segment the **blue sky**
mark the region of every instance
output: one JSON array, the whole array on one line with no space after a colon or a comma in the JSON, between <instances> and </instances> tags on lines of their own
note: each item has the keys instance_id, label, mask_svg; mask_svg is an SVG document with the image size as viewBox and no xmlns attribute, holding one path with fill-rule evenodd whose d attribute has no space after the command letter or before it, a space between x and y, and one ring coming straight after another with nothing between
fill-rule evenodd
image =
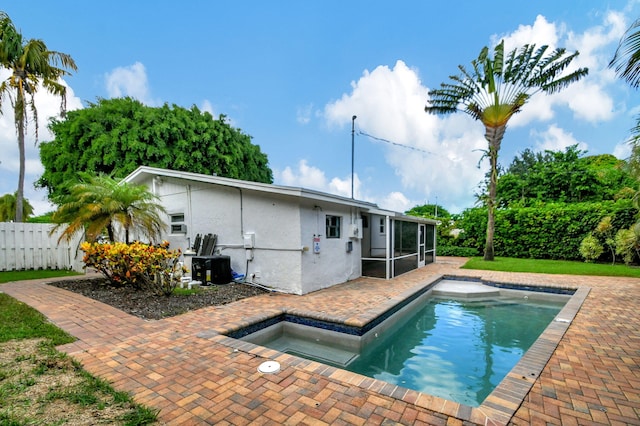
<instances>
[{"instance_id":1,"label":"blue sky","mask_svg":"<svg viewBox=\"0 0 640 426\"><path fill-rule=\"evenodd\" d=\"M424 113L428 92L476 58L481 48L505 40L507 50L530 42L581 51L575 66L589 66L590 76L555 96L536 95L509 124L498 161L506 167L521 150L561 149L575 143L591 154L612 153L623 159L629 152L625 143L638 111L639 93L617 78L607 66L623 33L640 14L640 2L623 0L573 2L540 0L527 2L495 0L486 8L486 2L374 1L255 1L233 2L207 1L132 1L88 2L62 1L13 2L2 6L26 38L42 38L50 49L68 53L77 61L78 71L64 81L69 87L68 108L81 108L101 97L132 96L149 105L176 104L187 108L194 105L215 115L225 114L234 126L249 134L267 155L277 184L301 186L351 197L351 122L355 119L355 198L375 202L382 207L402 211L426 202L436 202L455 213L473 205L478 186L489 164L480 161L485 144L483 126L461 112L444 118ZM0 124L0 195L17 189L18 153L12 113L5 98ZM50 209L44 191L35 191L32 184L42 173L31 125L28 137L26 195L40 214ZM37 93L41 141L52 139L46 128L47 117L57 114L59 102L47 94Z\"/></svg>"}]
</instances>

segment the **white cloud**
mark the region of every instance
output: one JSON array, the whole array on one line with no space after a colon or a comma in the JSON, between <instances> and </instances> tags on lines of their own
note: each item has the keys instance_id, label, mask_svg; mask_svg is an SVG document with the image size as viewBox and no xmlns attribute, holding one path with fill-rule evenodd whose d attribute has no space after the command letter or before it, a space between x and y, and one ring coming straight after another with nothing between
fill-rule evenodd
<instances>
[{"instance_id":1,"label":"white cloud","mask_svg":"<svg viewBox=\"0 0 640 426\"><path fill-rule=\"evenodd\" d=\"M351 181L350 177L343 178L335 177L328 179L325 172L314 166L310 166L306 160L301 160L298 164L296 169L287 166L283 171L274 170L275 184L312 189L349 198L351 197ZM354 198L374 203L376 203L380 208L401 212L408 210L421 202L415 202L407 198L402 192L394 191L386 195L375 197L362 193L362 183L357 174L354 174Z\"/></svg>"},{"instance_id":2,"label":"white cloud","mask_svg":"<svg viewBox=\"0 0 640 426\"><path fill-rule=\"evenodd\" d=\"M161 103L151 98L146 69L142 63L137 62L130 66L116 68L105 75L105 81L107 92L109 97L124 97L126 96L134 98L147 105L157 105Z\"/></svg>"},{"instance_id":3,"label":"white cloud","mask_svg":"<svg viewBox=\"0 0 640 426\"><path fill-rule=\"evenodd\" d=\"M565 31L564 25L558 25L548 22L544 16L538 15L532 25L521 25L514 31L505 35L494 35L491 37L492 45L496 45L503 39L505 43L505 52L508 52L515 48L519 48L526 44L536 44L537 46L548 45L552 49L556 47L559 39Z\"/></svg>"},{"instance_id":4,"label":"white cloud","mask_svg":"<svg viewBox=\"0 0 640 426\"><path fill-rule=\"evenodd\" d=\"M214 109L210 101L205 99L201 104L199 108L202 112L207 112L211 114L215 119L216 117L216 116L214 112Z\"/></svg>"},{"instance_id":5,"label":"white cloud","mask_svg":"<svg viewBox=\"0 0 640 426\"><path fill-rule=\"evenodd\" d=\"M309 123L310 122L313 110L313 103L311 103L304 106L298 107L297 109L296 118L297 122L304 125Z\"/></svg>"},{"instance_id":6,"label":"white cloud","mask_svg":"<svg viewBox=\"0 0 640 426\"><path fill-rule=\"evenodd\" d=\"M366 194L377 200L383 207L402 211L407 208L398 209L405 201L399 202L398 190L403 189L415 191L425 198L438 196L445 205L465 206L472 202L474 191L484 172L476 167L486 145L482 126L462 113L442 118L424 112L428 89L422 85L416 70L409 67L402 61L397 61L394 67L380 66L370 72L366 70L358 81L351 84L352 92L325 106L325 117L329 126L343 126L351 121L353 114L357 115L357 125L365 133L393 142L385 150L385 160L401 179L402 187L388 195L374 194L375 188L366 188Z\"/></svg>"},{"instance_id":7,"label":"white cloud","mask_svg":"<svg viewBox=\"0 0 640 426\"><path fill-rule=\"evenodd\" d=\"M315 167L308 165L306 160L300 160L296 171L290 167L286 167L282 172L274 171L275 178L278 183L283 185L301 187L320 190L327 191L328 187L328 181L323 171Z\"/></svg>"},{"instance_id":8,"label":"white cloud","mask_svg":"<svg viewBox=\"0 0 640 426\"><path fill-rule=\"evenodd\" d=\"M631 147L627 141L624 142L621 142L615 145L615 146L612 153L615 157L619 159L626 160L630 157L631 153Z\"/></svg>"},{"instance_id":9,"label":"white cloud","mask_svg":"<svg viewBox=\"0 0 640 426\"><path fill-rule=\"evenodd\" d=\"M400 192L394 191L381 200L379 204L380 207L386 209L399 212L404 212L409 210L417 204L410 201L404 194Z\"/></svg>"},{"instance_id":10,"label":"white cloud","mask_svg":"<svg viewBox=\"0 0 640 426\"><path fill-rule=\"evenodd\" d=\"M275 183L288 186L301 187L329 193L346 197L351 197L351 177L344 178L334 177L329 180L326 176L325 172L314 166L310 166L306 160L300 160L295 170L290 167L286 167L283 171L274 170ZM361 182L358 178L357 174L354 174L354 198L362 199L360 192Z\"/></svg>"},{"instance_id":11,"label":"white cloud","mask_svg":"<svg viewBox=\"0 0 640 426\"><path fill-rule=\"evenodd\" d=\"M571 133L565 131L554 124L549 126L546 131L540 132L532 131L531 135L536 141L536 151L543 151L547 150L554 151L564 151L567 146L578 145L578 149L585 151L589 149L586 143L576 140Z\"/></svg>"}]
</instances>

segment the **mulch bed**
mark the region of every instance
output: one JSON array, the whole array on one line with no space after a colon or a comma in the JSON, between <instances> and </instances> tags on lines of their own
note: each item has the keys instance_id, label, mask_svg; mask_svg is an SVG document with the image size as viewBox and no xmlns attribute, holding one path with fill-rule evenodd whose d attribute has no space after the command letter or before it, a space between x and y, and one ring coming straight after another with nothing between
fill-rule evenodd
<instances>
[{"instance_id":1,"label":"mulch bed","mask_svg":"<svg viewBox=\"0 0 640 426\"><path fill-rule=\"evenodd\" d=\"M59 281L49 284L54 286L78 293L144 319L160 319L177 315L190 311L209 306L222 305L246 298L268 293L266 290L246 284L238 283L201 287L197 293L185 295L175 294L170 296L158 295L148 291L138 290L130 286L115 287L105 278L84 279Z\"/></svg>"}]
</instances>

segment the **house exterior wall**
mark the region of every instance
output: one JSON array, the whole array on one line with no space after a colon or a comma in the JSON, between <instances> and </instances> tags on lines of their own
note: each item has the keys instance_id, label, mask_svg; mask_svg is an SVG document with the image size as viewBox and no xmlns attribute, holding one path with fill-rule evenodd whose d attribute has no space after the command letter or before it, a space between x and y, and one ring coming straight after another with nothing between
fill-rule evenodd
<instances>
[{"instance_id":1,"label":"house exterior wall","mask_svg":"<svg viewBox=\"0 0 640 426\"><path fill-rule=\"evenodd\" d=\"M196 235L217 234L216 254L228 255L231 260L231 267L235 272L245 275L247 281L268 286L277 290L297 294L306 294L363 276L363 266L369 271L381 267L377 260L386 258L388 242L393 235L393 222L398 214L378 209L376 205L304 189L263 184L169 170L141 167L126 180L147 185L160 199L167 212L168 231L163 237L170 242L172 248L180 248L184 252L194 244ZM388 259L380 275L370 275L385 277L389 271ZM185 254L185 264L190 270L192 255ZM327 228L327 216L333 218L331 232ZM340 235L336 231L337 217L340 224ZM400 219L401 221L416 222L420 219ZM250 248L245 247L246 241L252 241ZM369 226L362 230L365 223Z\"/></svg>"},{"instance_id":2,"label":"house exterior wall","mask_svg":"<svg viewBox=\"0 0 640 426\"><path fill-rule=\"evenodd\" d=\"M184 213L186 233L167 233L165 237L172 248L180 248L183 252L192 245L197 234L217 234L216 252L230 256L232 270L245 275L248 280L294 294L304 294L356 278L361 275L361 240L349 238L350 225L353 219L359 217L359 211L352 207L323 202L306 202L290 197L216 185L173 179L164 179L161 184L150 179L146 183L159 197L169 216ZM341 217L341 238L326 238L326 214ZM244 248L244 234L254 234L255 247L249 251ZM314 253L313 240L316 235L320 237L320 253ZM184 261L189 269L191 259L187 256ZM352 250L347 253L347 244L351 240Z\"/></svg>"},{"instance_id":3,"label":"house exterior wall","mask_svg":"<svg viewBox=\"0 0 640 426\"><path fill-rule=\"evenodd\" d=\"M302 204L301 209L301 220L302 226L300 232L304 246L308 246L309 250L304 252L302 258L302 274L303 292L307 293L360 277L361 273L361 239L351 238L349 232L352 218L360 218L359 210L351 207L318 202ZM326 234L326 215L341 217L341 233L340 238L328 238ZM319 252L314 251L314 236L319 238ZM351 251L347 252L347 245L351 241Z\"/></svg>"}]
</instances>

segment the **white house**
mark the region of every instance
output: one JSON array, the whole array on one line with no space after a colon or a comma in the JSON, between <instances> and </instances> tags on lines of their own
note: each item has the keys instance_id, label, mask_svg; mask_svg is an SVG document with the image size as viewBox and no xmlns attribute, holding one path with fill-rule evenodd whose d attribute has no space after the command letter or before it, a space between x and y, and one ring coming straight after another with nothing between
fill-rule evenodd
<instances>
[{"instance_id":1,"label":"white house","mask_svg":"<svg viewBox=\"0 0 640 426\"><path fill-rule=\"evenodd\" d=\"M375 204L301 188L281 186L142 166L125 178L127 182L146 185L159 197L168 214L168 234L163 237L170 242L171 248L181 248L184 252L193 246L196 235L217 234L215 254L229 256L231 269L245 276L248 281L265 285L287 293L304 294L363 276L390 278L436 261L435 221L409 216L378 208Z\"/></svg>"}]
</instances>

